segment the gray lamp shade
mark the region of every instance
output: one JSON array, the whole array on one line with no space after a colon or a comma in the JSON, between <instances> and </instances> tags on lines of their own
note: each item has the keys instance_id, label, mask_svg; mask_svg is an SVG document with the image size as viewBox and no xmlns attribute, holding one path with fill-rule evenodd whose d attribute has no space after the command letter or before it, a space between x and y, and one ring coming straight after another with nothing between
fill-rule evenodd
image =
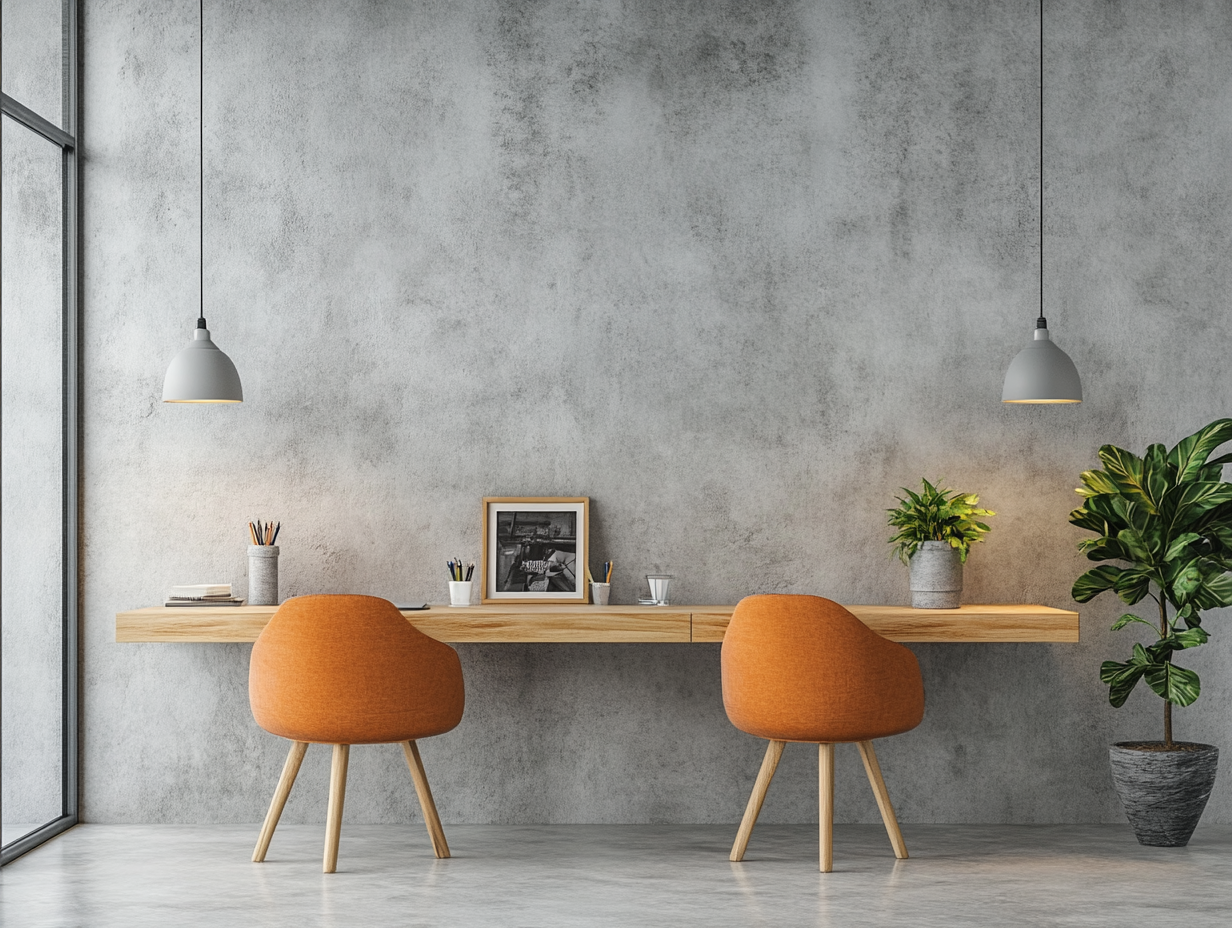
<instances>
[{"instance_id":1,"label":"gray lamp shade","mask_svg":"<svg viewBox=\"0 0 1232 928\"><path fill-rule=\"evenodd\" d=\"M226 403L243 401L242 385L235 365L211 340L209 331L202 326L195 330L192 341L175 356L167 371L164 383L163 401L183 403Z\"/></svg>"},{"instance_id":2,"label":"gray lamp shade","mask_svg":"<svg viewBox=\"0 0 1232 928\"><path fill-rule=\"evenodd\" d=\"M1039 325L1034 331L1034 340L1013 359L1005 377L1002 400L1007 403L1078 403L1082 401L1082 391L1080 377L1074 364L1067 354L1051 342L1046 325Z\"/></svg>"}]
</instances>

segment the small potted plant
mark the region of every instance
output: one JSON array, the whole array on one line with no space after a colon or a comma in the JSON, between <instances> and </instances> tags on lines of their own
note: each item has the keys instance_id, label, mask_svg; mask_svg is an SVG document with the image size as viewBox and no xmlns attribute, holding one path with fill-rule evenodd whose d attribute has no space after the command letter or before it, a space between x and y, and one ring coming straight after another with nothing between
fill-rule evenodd
<instances>
[{"instance_id":1,"label":"small potted plant","mask_svg":"<svg viewBox=\"0 0 1232 928\"><path fill-rule=\"evenodd\" d=\"M907 498L897 497L900 505L889 510L889 525L899 530L888 542L894 546L893 553L910 568L910 584L913 608L952 609L960 606L962 585L962 565L966 561L971 544L982 540L990 527L976 519L996 515L990 510L977 508L979 498L976 494L957 493L923 479L920 493L902 488Z\"/></svg>"},{"instance_id":2,"label":"small potted plant","mask_svg":"<svg viewBox=\"0 0 1232 928\"><path fill-rule=\"evenodd\" d=\"M1210 636L1202 624L1202 612L1232 604L1232 484L1222 481L1222 466L1232 460L1232 453L1208 461L1215 448L1232 439L1232 419L1219 419L1168 450L1161 444L1151 444L1142 457L1108 444L1098 451L1104 469L1084 472L1077 492L1085 498L1084 504L1070 514L1070 522L1097 534L1078 545L1091 561L1117 561L1125 566L1106 564L1085 572L1073 585L1072 597L1082 604L1109 590L1130 606L1153 599L1158 615L1149 620L1131 612L1122 615L1111 628L1149 629L1154 641L1135 643L1128 661L1104 661L1099 672L1113 707L1121 707L1141 679L1163 700L1163 740L1120 743L1110 747L1114 785L1141 845L1185 846L1199 821L1214 782L1219 750L1214 746L1173 740L1173 706L1191 706L1200 696L1200 679L1194 671L1175 664L1175 654L1205 644Z\"/></svg>"}]
</instances>

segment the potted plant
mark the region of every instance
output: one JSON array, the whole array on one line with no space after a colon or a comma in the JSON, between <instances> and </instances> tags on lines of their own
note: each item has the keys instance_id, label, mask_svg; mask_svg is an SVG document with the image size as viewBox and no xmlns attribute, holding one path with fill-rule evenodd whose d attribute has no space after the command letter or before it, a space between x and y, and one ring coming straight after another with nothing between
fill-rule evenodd
<instances>
[{"instance_id":1,"label":"potted plant","mask_svg":"<svg viewBox=\"0 0 1232 928\"><path fill-rule=\"evenodd\" d=\"M1082 604L1109 590L1130 606L1149 598L1157 605L1157 617L1150 620L1127 612L1111 628L1149 628L1154 642L1134 644L1128 661L1104 661L1099 672L1113 707L1121 707L1140 680L1163 699L1163 741L1117 743L1110 748L1114 784L1140 843L1153 846L1185 846L1197 824L1214 782L1219 751L1215 746L1173 740L1173 706L1190 706L1200 697L1199 675L1174 663L1175 654L1207 643L1209 635L1202 625L1202 611L1232 605L1232 483L1222 482L1222 465L1232 461L1232 453L1208 460L1215 448L1232 439L1232 419L1219 419L1182 441L1169 451L1161 444L1151 444L1142 457L1108 444L1098 451L1104 469L1084 472L1078 492L1086 501L1069 515L1071 522L1099 536L1081 541L1079 548L1092 561L1118 561L1126 566L1107 564L1088 570L1073 584L1072 597Z\"/></svg>"},{"instance_id":2,"label":"potted plant","mask_svg":"<svg viewBox=\"0 0 1232 928\"><path fill-rule=\"evenodd\" d=\"M899 505L889 510L889 525L899 530L889 541L894 547L893 553L910 568L910 585L913 608L951 609L960 606L962 585L962 565L966 561L971 544L982 540L990 527L975 519L995 515L991 510L977 508L978 495L955 492L922 479L922 490L918 493L902 488L907 498L897 497Z\"/></svg>"}]
</instances>

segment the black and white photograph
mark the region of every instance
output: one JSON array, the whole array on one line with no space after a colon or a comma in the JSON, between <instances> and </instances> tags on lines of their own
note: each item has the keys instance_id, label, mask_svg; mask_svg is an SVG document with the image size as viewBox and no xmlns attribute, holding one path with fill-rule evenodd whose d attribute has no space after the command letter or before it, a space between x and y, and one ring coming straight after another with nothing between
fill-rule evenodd
<instances>
[{"instance_id":1,"label":"black and white photograph","mask_svg":"<svg viewBox=\"0 0 1232 928\"><path fill-rule=\"evenodd\" d=\"M503 600L580 602L585 600L585 565L588 498L489 498L484 500L484 566L483 587L485 600Z\"/></svg>"}]
</instances>

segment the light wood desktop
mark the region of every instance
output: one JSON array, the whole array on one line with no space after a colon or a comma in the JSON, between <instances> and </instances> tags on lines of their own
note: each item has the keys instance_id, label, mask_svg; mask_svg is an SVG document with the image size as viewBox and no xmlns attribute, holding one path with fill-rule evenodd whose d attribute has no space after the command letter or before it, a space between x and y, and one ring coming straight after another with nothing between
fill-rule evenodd
<instances>
[{"instance_id":1,"label":"light wood desktop","mask_svg":"<svg viewBox=\"0 0 1232 928\"><path fill-rule=\"evenodd\" d=\"M658 643L721 642L734 606L624 606L492 604L461 607L435 605L427 611L404 611L409 622L431 637L450 643ZM1080 616L1075 612L1034 605L966 605L954 610L924 610L901 606L847 605L848 609L875 631L894 642L1078 642ZM116 614L116 642L254 642L277 608L273 606L243 606L239 607L144 608Z\"/></svg>"}]
</instances>

